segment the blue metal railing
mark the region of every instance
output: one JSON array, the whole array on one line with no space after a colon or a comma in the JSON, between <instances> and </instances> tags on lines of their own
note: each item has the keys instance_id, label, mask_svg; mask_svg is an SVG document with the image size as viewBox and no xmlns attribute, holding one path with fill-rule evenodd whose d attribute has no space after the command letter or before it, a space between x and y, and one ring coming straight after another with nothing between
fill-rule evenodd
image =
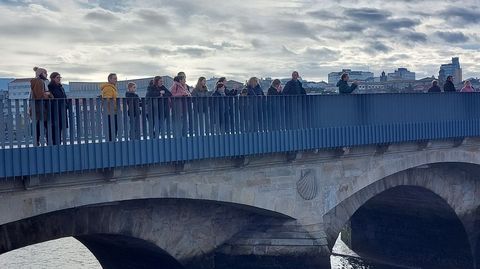
<instances>
[{"instance_id":1,"label":"blue metal railing","mask_svg":"<svg viewBox=\"0 0 480 269\"><path fill-rule=\"evenodd\" d=\"M209 158L221 158L270 153L373 144L394 143L419 140L453 138L480 135L480 93L441 93L435 94L326 95L252 97L248 96L222 97L135 99L85 99L32 101L28 100L4 100L0 105L3 115L0 119L0 177L10 177L57 173L161 163L178 162Z\"/></svg>"}]
</instances>

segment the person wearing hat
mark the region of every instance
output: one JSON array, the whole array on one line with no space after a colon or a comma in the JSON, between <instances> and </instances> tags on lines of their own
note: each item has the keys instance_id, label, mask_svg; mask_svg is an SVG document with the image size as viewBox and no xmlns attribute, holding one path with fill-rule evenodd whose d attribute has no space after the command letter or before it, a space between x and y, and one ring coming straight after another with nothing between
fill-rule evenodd
<instances>
[{"instance_id":1,"label":"person wearing hat","mask_svg":"<svg viewBox=\"0 0 480 269\"><path fill-rule=\"evenodd\" d=\"M30 97L35 106L33 106L34 112L34 118L36 125L36 145L40 145L40 138L41 134L45 135L45 138L48 139L48 119L49 121L48 99L52 98L51 94L48 90L47 85L48 81L47 76L47 70L43 68L35 67L33 69L35 72L35 78L30 81L31 86L31 90ZM33 116L32 109L31 105L29 111L31 116ZM44 131L41 131L41 125L43 125Z\"/></svg>"}]
</instances>

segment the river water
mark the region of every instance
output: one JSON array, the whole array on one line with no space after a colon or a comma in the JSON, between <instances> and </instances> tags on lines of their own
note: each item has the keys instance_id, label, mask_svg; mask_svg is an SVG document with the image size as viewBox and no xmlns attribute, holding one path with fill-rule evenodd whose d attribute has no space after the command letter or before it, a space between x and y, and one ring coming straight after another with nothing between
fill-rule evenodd
<instances>
[{"instance_id":1,"label":"river water","mask_svg":"<svg viewBox=\"0 0 480 269\"><path fill-rule=\"evenodd\" d=\"M102 268L96 259L86 247L74 238L70 237L50 241L22 248L0 255L0 269L48 269L54 268L71 269L100 269ZM331 259L332 269L386 269L407 268L405 267L398 267L390 265L386 266L377 264L367 263L359 258L340 241L335 247L334 252L342 254L332 255Z\"/></svg>"},{"instance_id":2,"label":"river water","mask_svg":"<svg viewBox=\"0 0 480 269\"><path fill-rule=\"evenodd\" d=\"M75 239L71 237L50 241L22 248L0 255L0 269L48 269L56 268L69 269L101 269L102 267L90 251L85 246Z\"/></svg>"}]
</instances>

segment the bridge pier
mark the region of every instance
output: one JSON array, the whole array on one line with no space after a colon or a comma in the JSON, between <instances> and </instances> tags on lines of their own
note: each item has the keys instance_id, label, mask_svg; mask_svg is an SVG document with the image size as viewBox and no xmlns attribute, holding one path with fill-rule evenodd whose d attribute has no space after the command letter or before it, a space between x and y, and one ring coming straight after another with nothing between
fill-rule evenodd
<instances>
[{"instance_id":1,"label":"bridge pier","mask_svg":"<svg viewBox=\"0 0 480 269\"><path fill-rule=\"evenodd\" d=\"M327 246L322 225L303 226L295 221L289 221L282 224L268 223L257 224L237 235L224 245L218 249L215 258L215 268L247 269L252 268L296 268L319 269L330 268L330 252Z\"/></svg>"}]
</instances>

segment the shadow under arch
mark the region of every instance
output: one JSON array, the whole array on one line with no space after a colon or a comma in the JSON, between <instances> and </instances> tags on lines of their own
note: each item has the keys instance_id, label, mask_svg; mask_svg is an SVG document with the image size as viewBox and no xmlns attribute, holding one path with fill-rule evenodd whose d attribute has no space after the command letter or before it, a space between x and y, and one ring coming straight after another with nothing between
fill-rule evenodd
<instances>
[{"instance_id":1,"label":"shadow under arch","mask_svg":"<svg viewBox=\"0 0 480 269\"><path fill-rule=\"evenodd\" d=\"M27 246L56 239L72 236L86 246L98 260L105 269L114 268L179 268L190 267L192 263L201 264L209 261L200 256L194 256L200 252L209 260L215 248L228 240L243 229L259 221L269 225L281 224L293 219L285 215L255 207L244 205L206 200L184 199L172 199L145 199L121 201L113 203L93 205L56 211L5 224L0 226L0 254ZM198 242L187 236L182 237L183 234L194 235L198 234ZM188 254L192 254L194 258L190 259ZM202 245L202 248L197 248L197 244ZM207 229L201 228L208 225ZM189 227L194 229L189 231Z\"/></svg>"},{"instance_id":2,"label":"shadow under arch","mask_svg":"<svg viewBox=\"0 0 480 269\"><path fill-rule=\"evenodd\" d=\"M141 239L121 235L103 234L76 236L75 238L87 247L100 263L103 269L132 268L151 268L180 269L184 268L178 261L165 251L154 244Z\"/></svg>"},{"instance_id":3,"label":"shadow under arch","mask_svg":"<svg viewBox=\"0 0 480 269\"><path fill-rule=\"evenodd\" d=\"M453 209L438 195L422 187L414 186L398 186L389 189L377 195L369 200L354 213L346 226L348 244L359 256L369 260L377 261L387 264L425 268L446 269L456 268L473 269L474 262L468 237L463 225Z\"/></svg>"}]
</instances>

